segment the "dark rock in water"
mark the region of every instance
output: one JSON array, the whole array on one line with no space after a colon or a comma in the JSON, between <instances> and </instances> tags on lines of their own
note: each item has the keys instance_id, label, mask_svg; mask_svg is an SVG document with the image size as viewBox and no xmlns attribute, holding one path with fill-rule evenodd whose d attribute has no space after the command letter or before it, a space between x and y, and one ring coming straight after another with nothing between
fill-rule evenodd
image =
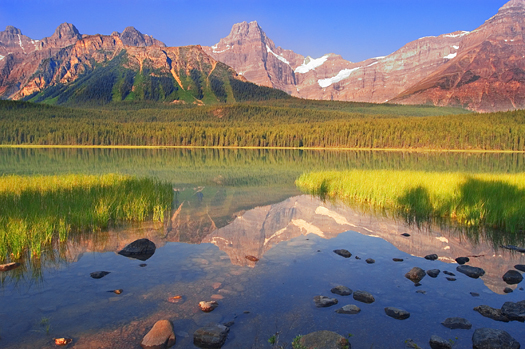
<instances>
[{"instance_id":1,"label":"dark rock in water","mask_svg":"<svg viewBox=\"0 0 525 349\"><path fill-rule=\"evenodd\" d=\"M521 322L525 322L525 300L516 303L512 302L505 302L501 308L502 314L509 318L511 320L519 321Z\"/></svg>"},{"instance_id":2,"label":"dark rock in water","mask_svg":"<svg viewBox=\"0 0 525 349\"><path fill-rule=\"evenodd\" d=\"M150 258L155 252L156 248L155 244L151 241L145 238L139 239L131 243L117 253L126 257L138 259L144 261Z\"/></svg>"},{"instance_id":3,"label":"dark rock in water","mask_svg":"<svg viewBox=\"0 0 525 349\"><path fill-rule=\"evenodd\" d=\"M229 328L230 327L234 325L235 323L235 321L231 320L233 321L229 321L223 324L225 326Z\"/></svg>"},{"instance_id":4,"label":"dark rock in water","mask_svg":"<svg viewBox=\"0 0 525 349\"><path fill-rule=\"evenodd\" d=\"M153 327L146 335L143 339L140 346L144 349L162 349L169 348L176 343L176 336L174 332L172 323L168 320L160 320L155 323Z\"/></svg>"},{"instance_id":5,"label":"dark rock in water","mask_svg":"<svg viewBox=\"0 0 525 349\"><path fill-rule=\"evenodd\" d=\"M402 233L404 234L401 234L401 236L408 237L410 237L410 234L406 233Z\"/></svg>"},{"instance_id":6,"label":"dark rock in water","mask_svg":"<svg viewBox=\"0 0 525 349\"><path fill-rule=\"evenodd\" d=\"M418 267L413 267L409 272L405 274L405 277L409 279L415 283L417 283L422 280L425 276L426 274L424 270Z\"/></svg>"},{"instance_id":7,"label":"dark rock in water","mask_svg":"<svg viewBox=\"0 0 525 349\"><path fill-rule=\"evenodd\" d=\"M404 260L405 259L397 258L393 258L393 261L396 262L403 262Z\"/></svg>"},{"instance_id":8,"label":"dark rock in water","mask_svg":"<svg viewBox=\"0 0 525 349\"><path fill-rule=\"evenodd\" d=\"M478 297L481 295L478 293L474 292L470 292L470 294L474 297Z\"/></svg>"},{"instance_id":9,"label":"dark rock in water","mask_svg":"<svg viewBox=\"0 0 525 349\"><path fill-rule=\"evenodd\" d=\"M221 348L224 344L226 340L229 331L228 327L221 324L214 324L212 323L198 329L194 333L194 345L201 348Z\"/></svg>"},{"instance_id":10,"label":"dark rock in water","mask_svg":"<svg viewBox=\"0 0 525 349\"><path fill-rule=\"evenodd\" d=\"M455 276L455 274L451 272L447 271L443 271L444 274L451 276Z\"/></svg>"},{"instance_id":11,"label":"dark rock in water","mask_svg":"<svg viewBox=\"0 0 525 349\"><path fill-rule=\"evenodd\" d=\"M469 321L463 318L458 317L454 317L452 318L447 318L443 323L442 321L442 325L450 329L471 329L472 325Z\"/></svg>"},{"instance_id":12,"label":"dark rock in water","mask_svg":"<svg viewBox=\"0 0 525 349\"><path fill-rule=\"evenodd\" d=\"M451 349L452 347L451 343L448 341L436 335L432 335L429 342L431 349Z\"/></svg>"},{"instance_id":13,"label":"dark rock in water","mask_svg":"<svg viewBox=\"0 0 525 349\"><path fill-rule=\"evenodd\" d=\"M352 294L352 290L345 286L340 285L331 289L331 292L342 296L347 296Z\"/></svg>"},{"instance_id":14,"label":"dark rock in water","mask_svg":"<svg viewBox=\"0 0 525 349\"><path fill-rule=\"evenodd\" d=\"M513 245L505 245L507 246L502 245L501 247L506 249L513 250L520 252L525 253L525 248L518 247Z\"/></svg>"},{"instance_id":15,"label":"dark rock in water","mask_svg":"<svg viewBox=\"0 0 525 349\"><path fill-rule=\"evenodd\" d=\"M493 308L487 305L481 305L474 308L475 311L479 312L482 316L490 318L496 321L506 322L510 321L508 317L502 313L502 310L500 309Z\"/></svg>"},{"instance_id":16,"label":"dark rock in water","mask_svg":"<svg viewBox=\"0 0 525 349\"><path fill-rule=\"evenodd\" d=\"M426 291L422 290L417 290L416 293L422 294L426 294Z\"/></svg>"},{"instance_id":17,"label":"dark rock in water","mask_svg":"<svg viewBox=\"0 0 525 349\"><path fill-rule=\"evenodd\" d=\"M504 288L503 292L507 294L512 293L513 291L511 288L507 287L505 288Z\"/></svg>"},{"instance_id":18,"label":"dark rock in water","mask_svg":"<svg viewBox=\"0 0 525 349\"><path fill-rule=\"evenodd\" d=\"M430 269L432 270L428 270L427 269L426 274L433 278L435 278L439 275L440 271L439 269Z\"/></svg>"},{"instance_id":19,"label":"dark rock in water","mask_svg":"<svg viewBox=\"0 0 525 349\"><path fill-rule=\"evenodd\" d=\"M476 329L472 337L473 349L520 349L520 344L505 331L496 329L484 328Z\"/></svg>"},{"instance_id":20,"label":"dark rock in water","mask_svg":"<svg viewBox=\"0 0 525 349\"><path fill-rule=\"evenodd\" d=\"M421 347L416 344L412 339L409 339L405 340L405 348L408 349L420 349Z\"/></svg>"},{"instance_id":21,"label":"dark rock in water","mask_svg":"<svg viewBox=\"0 0 525 349\"><path fill-rule=\"evenodd\" d=\"M14 263L9 263L0 265L0 271L4 272L5 271L9 271L17 268L22 264L13 262Z\"/></svg>"},{"instance_id":22,"label":"dark rock in water","mask_svg":"<svg viewBox=\"0 0 525 349\"><path fill-rule=\"evenodd\" d=\"M456 281L456 278L451 277L447 277L445 278L449 281Z\"/></svg>"},{"instance_id":23,"label":"dark rock in water","mask_svg":"<svg viewBox=\"0 0 525 349\"><path fill-rule=\"evenodd\" d=\"M346 338L332 331L322 330L305 335L300 338L298 348L304 348L327 349L351 349L351 345Z\"/></svg>"},{"instance_id":24,"label":"dark rock in water","mask_svg":"<svg viewBox=\"0 0 525 349\"><path fill-rule=\"evenodd\" d=\"M509 270L503 275L503 279L507 284L511 284L511 285L520 283L523 279L523 277L520 272L519 272L515 270Z\"/></svg>"},{"instance_id":25,"label":"dark rock in water","mask_svg":"<svg viewBox=\"0 0 525 349\"><path fill-rule=\"evenodd\" d=\"M350 258L352 255L348 250L344 249L336 249L338 250L334 250L334 254L335 253L345 258Z\"/></svg>"},{"instance_id":26,"label":"dark rock in water","mask_svg":"<svg viewBox=\"0 0 525 349\"><path fill-rule=\"evenodd\" d=\"M145 267L148 265L144 263L141 264L139 264L139 267Z\"/></svg>"},{"instance_id":27,"label":"dark rock in water","mask_svg":"<svg viewBox=\"0 0 525 349\"><path fill-rule=\"evenodd\" d=\"M338 300L334 298L331 298L323 296L315 296L314 298L314 302L317 308L318 307L329 307L334 305L338 303Z\"/></svg>"},{"instance_id":28,"label":"dark rock in water","mask_svg":"<svg viewBox=\"0 0 525 349\"><path fill-rule=\"evenodd\" d=\"M402 320L406 319L410 317L410 313L405 310L393 307L387 307L385 308L384 308L386 315L387 315L395 319Z\"/></svg>"},{"instance_id":29,"label":"dark rock in water","mask_svg":"<svg viewBox=\"0 0 525 349\"><path fill-rule=\"evenodd\" d=\"M375 260L371 258L367 258L369 259L366 259L366 263L370 264L374 264L375 262Z\"/></svg>"},{"instance_id":30,"label":"dark rock in water","mask_svg":"<svg viewBox=\"0 0 525 349\"><path fill-rule=\"evenodd\" d=\"M424 258L428 260L436 260L438 259L438 255L436 254L431 254L424 257Z\"/></svg>"},{"instance_id":31,"label":"dark rock in water","mask_svg":"<svg viewBox=\"0 0 525 349\"><path fill-rule=\"evenodd\" d=\"M346 305L341 308L335 311L336 313L345 314L356 314L360 312L361 310L360 308L355 305Z\"/></svg>"},{"instance_id":32,"label":"dark rock in water","mask_svg":"<svg viewBox=\"0 0 525 349\"><path fill-rule=\"evenodd\" d=\"M365 291L362 291L358 290L354 292L353 297L356 300L365 303L369 304L374 302L375 300L375 298L369 293Z\"/></svg>"},{"instance_id":33,"label":"dark rock in water","mask_svg":"<svg viewBox=\"0 0 525 349\"><path fill-rule=\"evenodd\" d=\"M109 274L111 272L103 271L98 271L90 273L90 276L95 279L99 279Z\"/></svg>"},{"instance_id":34,"label":"dark rock in water","mask_svg":"<svg viewBox=\"0 0 525 349\"><path fill-rule=\"evenodd\" d=\"M471 260L467 257L459 257L455 259L458 264L462 265L469 262Z\"/></svg>"},{"instance_id":35,"label":"dark rock in water","mask_svg":"<svg viewBox=\"0 0 525 349\"><path fill-rule=\"evenodd\" d=\"M523 272L525 272L525 265L521 264L518 264L514 266L514 268Z\"/></svg>"},{"instance_id":36,"label":"dark rock in water","mask_svg":"<svg viewBox=\"0 0 525 349\"><path fill-rule=\"evenodd\" d=\"M419 283L416 283L413 285L417 287L422 286L422 284L418 282Z\"/></svg>"},{"instance_id":37,"label":"dark rock in water","mask_svg":"<svg viewBox=\"0 0 525 349\"><path fill-rule=\"evenodd\" d=\"M362 259L358 256L355 256L356 261L357 260L361 260Z\"/></svg>"},{"instance_id":38,"label":"dark rock in water","mask_svg":"<svg viewBox=\"0 0 525 349\"><path fill-rule=\"evenodd\" d=\"M485 272L482 268L474 267L467 265L461 265L456 268L457 271L462 273L472 278L476 278L476 279L485 274Z\"/></svg>"}]
</instances>

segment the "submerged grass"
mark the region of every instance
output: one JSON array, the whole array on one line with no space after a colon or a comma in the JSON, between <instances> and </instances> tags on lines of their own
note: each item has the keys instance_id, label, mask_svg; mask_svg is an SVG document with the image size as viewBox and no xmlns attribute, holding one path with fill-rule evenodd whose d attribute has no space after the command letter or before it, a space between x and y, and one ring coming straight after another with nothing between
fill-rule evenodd
<instances>
[{"instance_id":1,"label":"submerged grass","mask_svg":"<svg viewBox=\"0 0 525 349\"><path fill-rule=\"evenodd\" d=\"M99 176L89 175L31 176L0 176L0 261L19 259L27 255L35 257L39 257L44 247L65 242L70 233L103 230L110 225L125 221L143 221L149 217L163 222L165 211L170 208L172 197L172 188L170 184L149 178L140 179L135 177L113 174Z\"/></svg>"},{"instance_id":2,"label":"submerged grass","mask_svg":"<svg viewBox=\"0 0 525 349\"><path fill-rule=\"evenodd\" d=\"M349 203L364 204L377 209L384 209L404 217L408 220L417 222L440 219L444 219L461 228L477 228L503 231L514 234L523 233L525 226L525 174L485 174L445 173L414 171L375 170L352 170L348 171L331 171L302 174L295 184L303 191L323 197L337 198Z\"/></svg>"}]
</instances>

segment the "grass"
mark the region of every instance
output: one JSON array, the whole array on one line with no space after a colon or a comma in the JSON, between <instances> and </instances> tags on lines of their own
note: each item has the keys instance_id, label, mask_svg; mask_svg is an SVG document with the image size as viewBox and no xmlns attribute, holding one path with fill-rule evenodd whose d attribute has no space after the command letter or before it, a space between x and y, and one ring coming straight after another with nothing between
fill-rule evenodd
<instances>
[{"instance_id":1,"label":"grass","mask_svg":"<svg viewBox=\"0 0 525 349\"><path fill-rule=\"evenodd\" d=\"M39 258L44 248L65 242L71 233L94 231L104 229L111 225L126 221L131 222L135 221L140 222L152 217L156 220L163 221L165 211L170 208L172 196L172 188L170 184L147 178L141 179L125 175L108 174L99 176L89 175L28 176L0 176L0 261L17 260L27 256Z\"/></svg>"},{"instance_id":2,"label":"grass","mask_svg":"<svg viewBox=\"0 0 525 349\"><path fill-rule=\"evenodd\" d=\"M397 215L401 215L409 221L422 221L445 220L461 228L488 229L518 235L525 230L525 174L479 174L424 172L418 171L369 170L352 170L348 171L331 171L302 174L295 184L303 191L326 198L337 198L349 203L364 205L377 209L390 211Z\"/></svg>"}]
</instances>

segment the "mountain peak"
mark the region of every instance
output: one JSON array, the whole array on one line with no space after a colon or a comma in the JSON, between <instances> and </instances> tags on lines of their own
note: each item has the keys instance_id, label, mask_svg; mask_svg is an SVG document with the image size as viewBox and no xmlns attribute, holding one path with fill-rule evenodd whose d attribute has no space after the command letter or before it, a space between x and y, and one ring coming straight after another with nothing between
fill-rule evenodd
<instances>
[{"instance_id":1,"label":"mountain peak","mask_svg":"<svg viewBox=\"0 0 525 349\"><path fill-rule=\"evenodd\" d=\"M21 30L13 26L8 25L6 28L5 32L9 34L17 35L21 35L22 34Z\"/></svg>"},{"instance_id":2,"label":"mountain peak","mask_svg":"<svg viewBox=\"0 0 525 349\"><path fill-rule=\"evenodd\" d=\"M525 0L510 0L510 1L506 3L503 7L500 8L500 12L502 10L513 8L525 8Z\"/></svg>"},{"instance_id":3,"label":"mountain peak","mask_svg":"<svg viewBox=\"0 0 525 349\"><path fill-rule=\"evenodd\" d=\"M143 34L132 26L127 26L124 30L120 35L120 38L125 45L130 46L142 47L155 45L158 46L165 46L163 43L153 38L148 35Z\"/></svg>"},{"instance_id":4,"label":"mountain peak","mask_svg":"<svg viewBox=\"0 0 525 349\"><path fill-rule=\"evenodd\" d=\"M68 23L64 23L60 24L55 31L56 32L52 35L56 38L65 40L72 39L80 39L81 35L77 29L73 24Z\"/></svg>"}]
</instances>

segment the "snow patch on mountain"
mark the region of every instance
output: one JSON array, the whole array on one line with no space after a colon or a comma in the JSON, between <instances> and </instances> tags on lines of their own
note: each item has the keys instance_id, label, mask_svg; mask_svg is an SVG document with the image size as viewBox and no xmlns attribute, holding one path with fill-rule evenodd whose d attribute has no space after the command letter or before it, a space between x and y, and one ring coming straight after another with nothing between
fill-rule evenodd
<instances>
[{"instance_id":1,"label":"snow patch on mountain","mask_svg":"<svg viewBox=\"0 0 525 349\"><path fill-rule=\"evenodd\" d=\"M329 56L330 55L325 55L317 59L313 59L310 57L305 58L304 63L299 66L296 68L294 72L304 74L321 66L326 62Z\"/></svg>"},{"instance_id":2,"label":"snow patch on mountain","mask_svg":"<svg viewBox=\"0 0 525 349\"><path fill-rule=\"evenodd\" d=\"M443 36L446 37L453 37L451 38L461 37L466 35L470 33L469 31L462 31L461 33L457 34L447 34Z\"/></svg>"},{"instance_id":3,"label":"snow patch on mountain","mask_svg":"<svg viewBox=\"0 0 525 349\"><path fill-rule=\"evenodd\" d=\"M220 51L216 51L216 50L218 46L216 45L212 46L213 53L222 53L227 51L231 49L233 47L228 44L227 44L225 49Z\"/></svg>"},{"instance_id":4,"label":"snow patch on mountain","mask_svg":"<svg viewBox=\"0 0 525 349\"><path fill-rule=\"evenodd\" d=\"M289 61L288 61L283 57L279 55L278 55L272 51L268 45L266 45L267 51L268 52L272 54L274 56L279 60L285 63L286 64L290 65Z\"/></svg>"},{"instance_id":5,"label":"snow patch on mountain","mask_svg":"<svg viewBox=\"0 0 525 349\"><path fill-rule=\"evenodd\" d=\"M0 61L4 59L5 57L1 55L0 56Z\"/></svg>"},{"instance_id":6,"label":"snow patch on mountain","mask_svg":"<svg viewBox=\"0 0 525 349\"><path fill-rule=\"evenodd\" d=\"M351 73L361 68L362 67L356 67L358 68L348 69L344 69L340 71L337 75L331 78L323 79L318 80L318 83L321 88L325 88L333 84L343 80L347 78L351 75Z\"/></svg>"},{"instance_id":7,"label":"snow patch on mountain","mask_svg":"<svg viewBox=\"0 0 525 349\"><path fill-rule=\"evenodd\" d=\"M457 53L452 53L446 56L444 56L444 59L452 59L456 57L457 55Z\"/></svg>"}]
</instances>

